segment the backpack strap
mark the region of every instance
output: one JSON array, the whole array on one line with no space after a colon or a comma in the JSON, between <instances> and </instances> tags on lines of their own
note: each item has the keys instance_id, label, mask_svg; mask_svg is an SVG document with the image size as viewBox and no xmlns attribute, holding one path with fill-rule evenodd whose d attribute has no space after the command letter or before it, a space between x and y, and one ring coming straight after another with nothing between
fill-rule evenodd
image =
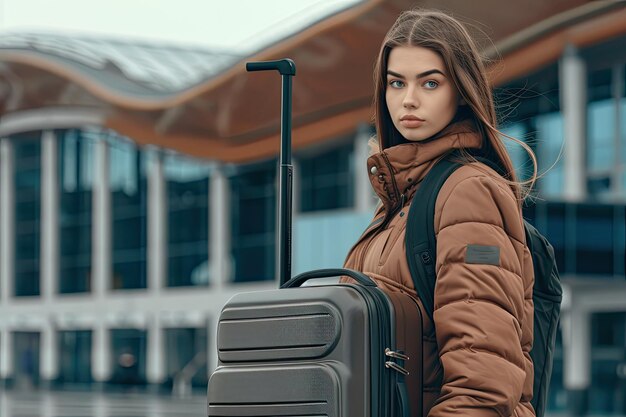
<instances>
[{"instance_id":1,"label":"backpack strap","mask_svg":"<svg viewBox=\"0 0 626 417\"><path fill-rule=\"evenodd\" d=\"M434 291L436 280L436 243L434 227L435 207L438 194L441 188L450 175L463 164L450 161L449 156L439 160L427 174L420 185L413 198L409 210L405 235L405 245L408 264L415 289L426 310L426 314L433 320L434 304Z\"/></svg>"}]
</instances>

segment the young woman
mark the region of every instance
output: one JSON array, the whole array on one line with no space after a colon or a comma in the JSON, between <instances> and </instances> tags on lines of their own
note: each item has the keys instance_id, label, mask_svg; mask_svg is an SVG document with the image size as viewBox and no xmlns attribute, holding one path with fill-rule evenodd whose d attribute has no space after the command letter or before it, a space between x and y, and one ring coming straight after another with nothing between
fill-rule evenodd
<instances>
[{"instance_id":1,"label":"young woman","mask_svg":"<svg viewBox=\"0 0 626 417\"><path fill-rule=\"evenodd\" d=\"M378 57L375 74L375 115L378 149L367 161L367 168L373 188L381 201L373 223L350 251L344 267L362 271L388 290L405 292L417 298L405 254L404 244L407 214L413 196L421 181L436 162L453 151L460 152L465 165L450 176L438 195L434 220L437 246L434 323L425 314L423 415L431 417L464 416L531 417L535 413L530 403L533 389L533 366L529 353L533 342L532 259L526 246L521 207L527 185L534 183L536 171L531 181L519 183L497 126L494 104L484 65L475 44L465 28L459 21L443 12L416 10L403 13L387 34ZM466 257L468 245L497 247L497 261L477 262ZM473 157L486 158L498 166L503 176ZM536 165L533 152L526 148Z\"/></svg>"}]
</instances>

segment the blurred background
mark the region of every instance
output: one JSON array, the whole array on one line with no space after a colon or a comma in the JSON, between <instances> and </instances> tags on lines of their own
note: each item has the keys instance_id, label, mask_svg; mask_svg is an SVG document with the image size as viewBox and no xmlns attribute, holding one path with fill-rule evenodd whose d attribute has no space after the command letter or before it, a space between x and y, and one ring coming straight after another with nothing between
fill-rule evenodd
<instances>
[{"instance_id":1,"label":"blurred background","mask_svg":"<svg viewBox=\"0 0 626 417\"><path fill-rule=\"evenodd\" d=\"M554 245L565 291L549 400L549 415L626 415L626 1L551 0L494 1L320 0L140 1L0 0L0 416L19 414L21 405L40 401L22 393L42 393L49 403L78 403L66 398L67 392L104 393L121 391L184 398L196 395L197 415L206 415L203 394L216 363L215 333L221 307L236 292L275 288L276 167L280 132L280 77L271 73L246 74L244 62L289 57L297 63L293 100L294 192L294 273L339 265L370 219L376 202L366 173L367 141L371 136L372 68L383 36L401 11L416 6L443 8L468 23L487 60L503 133L525 140L536 152L541 177L536 186L537 200L525 206L525 215ZM509 146L521 179L530 178L533 166L520 146Z\"/></svg>"}]
</instances>

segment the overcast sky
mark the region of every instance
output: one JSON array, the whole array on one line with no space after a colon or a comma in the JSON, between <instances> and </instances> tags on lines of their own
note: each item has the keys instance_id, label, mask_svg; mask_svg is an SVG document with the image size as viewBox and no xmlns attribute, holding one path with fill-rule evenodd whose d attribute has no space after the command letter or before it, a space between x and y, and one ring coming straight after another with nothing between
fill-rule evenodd
<instances>
[{"instance_id":1,"label":"overcast sky","mask_svg":"<svg viewBox=\"0 0 626 417\"><path fill-rule=\"evenodd\" d=\"M361 0L0 0L0 31L36 31L71 32L162 41L210 47L235 48L240 51L252 50L263 44L268 43L323 17L356 3Z\"/></svg>"}]
</instances>

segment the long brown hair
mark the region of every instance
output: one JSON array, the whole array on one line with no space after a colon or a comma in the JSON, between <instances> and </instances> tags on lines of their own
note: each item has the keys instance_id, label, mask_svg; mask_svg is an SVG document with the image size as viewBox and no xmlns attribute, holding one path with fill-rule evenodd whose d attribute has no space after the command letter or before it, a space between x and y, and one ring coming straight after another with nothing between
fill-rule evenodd
<instances>
[{"instance_id":1,"label":"long brown hair","mask_svg":"<svg viewBox=\"0 0 626 417\"><path fill-rule=\"evenodd\" d=\"M465 27L460 21L448 14L437 10L413 9L402 13L388 32L381 47L374 71L375 90L374 99L375 123L377 136L381 150L402 143L407 142L394 126L388 111L385 96L388 57L392 48L400 46L418 46L427 48L439 54L445 63L446 69L460 95L467 104L460 106L452 123L465 119L471 119L484 140L478 156L486 158L496 164L504 178L511 187L520 204L529 193L537 178L537 160L531 149L523 142L500 132L497 127L497 119L491 87L488 81L484 62L474 41ZM501 138L503 135L521 145L528 153L533 162L534 168L532 178L523 182L518 182L513 163ZM468 151L463 153L465 160L476 160Z\"/></svg>"}]
</instances>

